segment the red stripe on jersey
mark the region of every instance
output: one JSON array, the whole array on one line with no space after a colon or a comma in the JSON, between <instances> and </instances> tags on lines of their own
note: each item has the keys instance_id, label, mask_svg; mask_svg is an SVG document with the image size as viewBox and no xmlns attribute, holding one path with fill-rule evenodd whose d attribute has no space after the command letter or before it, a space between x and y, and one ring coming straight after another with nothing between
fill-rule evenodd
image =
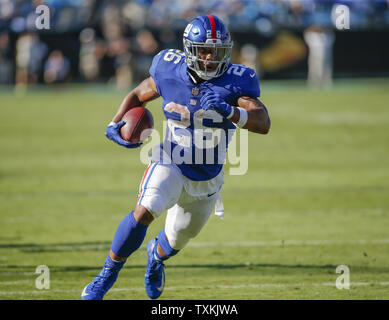
<instances>
[{"instance_id":1,"label":"red stripe on jersey","mask_svg":"<svg viewBox=\"0 0 389 320\"><path fill-rule=\"evenodd\" d=\"M207 15L208 19L209 18L211 26L212 39L216 39L216 24L213 16L211 15Z\"/></svg>"}]
</instances>

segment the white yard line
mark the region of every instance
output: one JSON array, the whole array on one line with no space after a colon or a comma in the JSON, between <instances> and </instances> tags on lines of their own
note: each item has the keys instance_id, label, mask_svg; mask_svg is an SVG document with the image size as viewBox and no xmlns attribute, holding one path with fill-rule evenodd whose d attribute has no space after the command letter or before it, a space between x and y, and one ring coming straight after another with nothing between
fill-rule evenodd
<instances>
[{"instance_id":1,"label":"white yard line","mask_svg":"<svg viewBox=\"0 0 389 320\"><path fill-rule=\"evenodd\" d=\"M336 287L335 282L325 282L321 283L289 283L285 284L271 283L246 284L230 285L213 285L191 286L169 286L165 287L165 290L174 290L197 289L227 289L262 288L276 288L299 287L307 287L311 286L318 287ZM0 295L29 295L33 294L64 293L80 293L81 296L82 287L78 289L66 290L41 290L19 291L0 291ZM350 282L350 286L353 287L376 285L381 286L389 286L389 282L380 282ZM142 291L146 290L142 287L137 287L135 288L112 288L109 292L134 291Z\"/></svg>"},{"instance_id":2,"label":"white yard line","mask_svg":"<svg viewBox=\"0 0 389 320\"><path fill-rule=\"evenodd\" d=\"M259 246L263 247L280 246L314 246L337 245L357 245L380 244L389 244L389 239L379 239L377 240L288 240L266 241L247 241L225 242L193 242L188 244L188 247L220 247L252 247Z\"/></svg>"},{"instance_id":3,"label":"white yard line","mask_svg":"<svg viewBox=\"0 0 389 320\"><path fill-rule=\"evenodd\" d=\"M188 244L188 247L200 248L203 247L263 247L286 246L315 246L338 245L358 245L381 244L389 244L389 239L378 239L374 240L289 240L267 241L244 241L222 242L193 242ZM328 282L326 283L305 283L283 284L272 283L266 284L251 284L229 285L214 285L192 286L176 286L166 287L165 290L199 289L227 289L250 288L258 288L275 287L279 288L313 286L321 287L330 286L335 286L335 283ZM28 295L52 293L72 293L79 292L81 289L75 289L71 290L41 290L19 291L0 291L0 295ZM377 285L384 286L388 286L389 282L354 282L349 284L356 287L361 286ZM21 280L17 281L0 281L0 286L5 285L34 284L33 280ZM110 291L142 291L145 289L143 288L114 288ZM35 273L25 273L29 275ZM143 249L147 248L144 244Z\"/></svg>"}]
</instances>

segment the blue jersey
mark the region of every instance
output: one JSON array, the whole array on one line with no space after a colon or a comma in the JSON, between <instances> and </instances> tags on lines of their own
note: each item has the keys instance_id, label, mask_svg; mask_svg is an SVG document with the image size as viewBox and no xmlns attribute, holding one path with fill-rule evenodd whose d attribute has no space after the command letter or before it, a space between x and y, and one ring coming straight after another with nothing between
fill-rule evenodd
<instances>
[{"instance_id":1,"label":"blue jersey","mask_svg":"<svg viewBox=\"0 0 389 320\"><path fill-rule=\"evenodd\" d=\"M242 96L260 97L259 81L254 71L246 66L230 63L226 71L222 76L197 84L192 81L189 75L184 53L180 50L168 49L161 52L155 56L149 71L156 85L159 94L163 99L163 111L167 121L165 140L161 145L162 150L180 169L183 175L192 180L201 181L212 179L220 173L225 160L228 144L235 130L235 125L213 110L203 110L200 105L200 98L209 90L219 93L226 102L233 106L237 106L237 99Z\"/></svg>"}]
</instances>

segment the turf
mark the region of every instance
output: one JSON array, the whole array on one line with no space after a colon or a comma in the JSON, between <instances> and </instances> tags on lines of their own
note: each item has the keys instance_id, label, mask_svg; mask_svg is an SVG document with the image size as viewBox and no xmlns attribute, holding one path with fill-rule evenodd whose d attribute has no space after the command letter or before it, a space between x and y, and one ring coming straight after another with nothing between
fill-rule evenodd
<instances>
[{"instance_id":1,"label":"turf","mask_svg":"<svg viewBox=\"0 0 389 320\"><path fill-rule=\"evenodd\" d=\"M308 89L302 82L263 82L262 87L262 100L268 107L272 121L271 132L266 136L249 134L249 165L247 174L240 176L228 175L230 165L226 166L226 181L223 198L226 211L224 219L212 216L198 237L176 256L167 262L165 291L160 299L389 299L389 144L389 99L388 80L358 80L336 81L332 89L321 91ZM100 270L118 223L133 207L137 199L138 186L145 167L139 160L139 150L125 150L104 138L105 125L110 121L125 93L102 87L66 87L62 88L35 88L22 95L14 94L11 88L0 88L0 299L79 299L83 288ZM106 299L147 299L143 286L146 254L143 246L125 265L114 288L106 295ZM35 269L40 265L48 265L50 272L50 289L37 290ZM338 265L347 265L350 271L350 289L338 290L335 285ZM161 100L149 104L159 131L162 127ZM164 216L151 225L144 244L158 233L164 223Z\"/></svg>"}]
</instances>

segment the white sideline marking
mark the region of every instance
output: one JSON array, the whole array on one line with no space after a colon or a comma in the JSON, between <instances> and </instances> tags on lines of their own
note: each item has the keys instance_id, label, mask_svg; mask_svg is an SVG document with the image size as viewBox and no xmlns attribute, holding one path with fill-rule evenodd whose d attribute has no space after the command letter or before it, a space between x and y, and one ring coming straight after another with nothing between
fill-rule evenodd
<instances>
[{"instance_id":1,"label":"white sideline marking","mask_svg":"<svg viewBox=\"0 0 389 320\"><path fill-rule=\"evenodd\" d=\"M257 247L292 246L314 246L337 245L357 245L380 244L389 244L389 239L377 239L375 240L288 240L268 241L216 242L193 242L188 244L188 247ZM165 290L190 289L227 289L250 288L256 288L275 287L279 288L309 286L335 286L335 283L328 282L326 283L305 283L283 284L269 283L271 284L257 284L225 285L216 285L210 286L206 285L202 286L177 286L165 287ZM57 293L73 293L82 292L78 289L71 290L41 290L19 291L0 291L0 295L19 295ZM388 286L389 282L355 282L349 284L352 286L364 286L373 285ZM17 281L0 281L0 285L12 285L34 283L30 280L21 280ZM109 291L144 291L144 287L140 288L114 288ZM35 273L26 272L21 274L30 275ZM99 249L104 249L103 246L99 246ZM143 245L142 248L145 249L147 245Z\"/></svg>"},{"instance_id":2,"label":"white sideline marking","mask_svg":"<svg viewBox=\"0 0 389 320\"><path fill-rule=\"evenodd\" d=\"M324 282L322 283L303 283L281 284L274 283L262 284L251 284L229 285L214 285L192 286L175 286L165 287L165 290L195 289L228 289L251 288L260 288L273 287L277 288L296 287L319 286L317 287L326 286L332 286L336 287L335 282ZM375 285L388 286L389 282L351 282L349 286L360 286ZM114 288L110 291L130 291L132 290L137 291L142 291L146 289L142 288Z\"/></svg>"},{"instance_id":3,"label":"white sideline marking","mask_svg":"<svg viewBox=\"0 0 389 320\"><path fill-rule=\"evenodd\" d=\"M252 288L275 288L298 287L306 287L310 286L321 287L336 287L335 282L325 282L321 283L301 283L279 284L275 283L253 284L227 285L214 285L192 286L171 286L165 287L165 290L172 290L195 289L229 289ZM81 296L82 288L81 289L63 290L42 290L20 291L0 291L0 295L19 295L36 294L59 293L80 293ZM385 286L389 286L389 282L351 282L350 285L355 287L364 286L374 285ZM110 292L131 291L145 291L144 287L138 287L136 288L114 288L110 290Z\"/></svg>"},{"instance_id":4,"label":"white sideline marking","mask_svg":"<svg viewBox=\"0 0 389 320\"><path fill-rule=\"evenodd\" d=\"M225 242L193 242L188 244L188 247L213 247L217 246L224 247L231 247L235 246L240 247L245 247L260 246L264 247L269 246L310 246L333 245L343 245L347 244L351 245L358 244L362 245L371 244L389 244L389 239L380 239L376 240L288 240L266 241L259 241Z\"/></svg>"},{"instance_id":5,"label":"white sideline marking","mask_svg":"<svg viewBox=\"0 0 389 320\"><path fill-rule=\"evenodd\" d=\"M375 240L286 240L264 241L247 241L217 242L212 241L206 242L190 242L187 247L197 248L208 247L271 247L294 246L315 246L338 245L358 245L381 244L389 244L389 239L377 239ZM54 249L64 251L72 251L76 249L81 250L109 250L110 245L95 245L91 244L83 245L74 245L64 244L62 245L56 245ZM147 246L146 242L139 248L145 250ZM17 251L19 248L13 248L9 250ZM47 246L50 250L50 245Z\"/></svg>"}]
</instances>

